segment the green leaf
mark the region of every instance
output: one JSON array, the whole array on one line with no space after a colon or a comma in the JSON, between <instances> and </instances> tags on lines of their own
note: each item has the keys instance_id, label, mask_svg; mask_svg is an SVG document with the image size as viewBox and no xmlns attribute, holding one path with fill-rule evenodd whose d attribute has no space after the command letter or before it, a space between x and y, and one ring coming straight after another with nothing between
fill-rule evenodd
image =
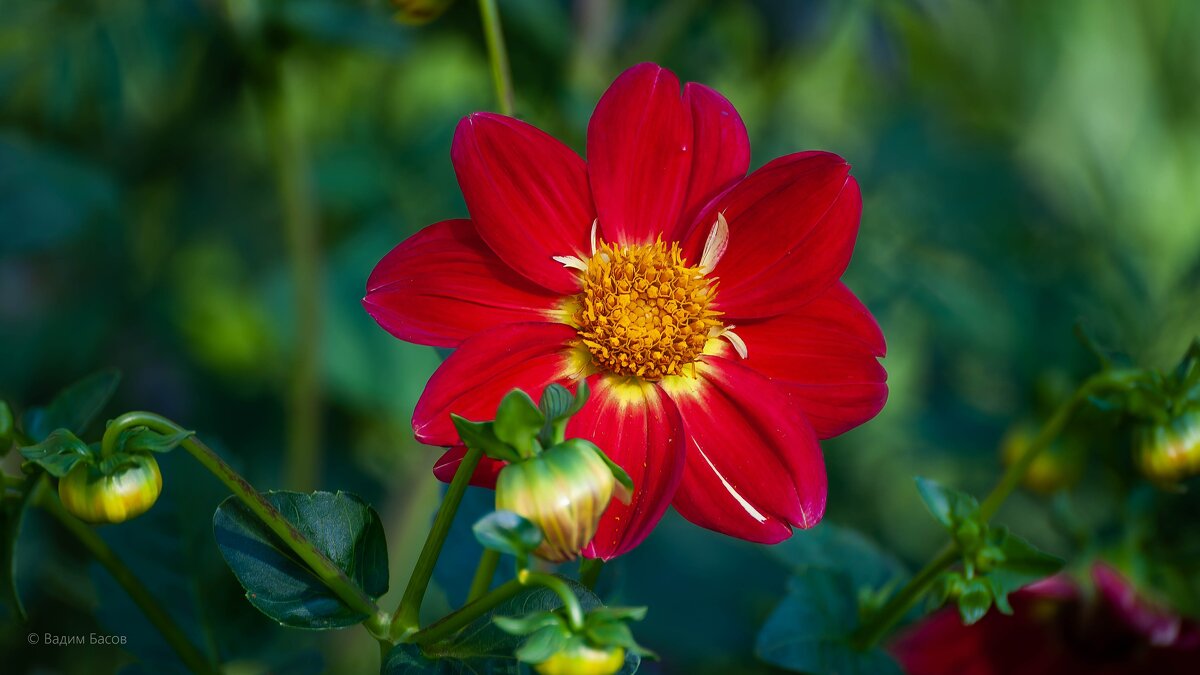
<instances>
[{"instance_id":1,"label":"green leaf","mask_svg":"<svg viewBox=\"0 0 1200 675\"><path fill-rule=\"evenodd\" d=\"M14 427L14 422L11 409L6 401L0 400L0 457L4 456L10 448Z\"/></svg>"},{"instance_id":2,"label":"green leaf","mask_svg":"<svg viewBox=\"0 0 1200 675\"><path fill-rule=\"evenodd\" d=\"M565 428L570 418L580 411L590 397L590 391L586 380L580 380L576 394L572 394L563 386L556 383L547 386L543 391L539 404L539 408L547 421L539 434L539 439L544 447L549 447L563 439L565 432Z\"/></svg>"},{"instance_id":3,"label":"green leaf","mask_svg":"<svg viewBox=\"0 0 1200 675\"><path fill-rule=\"evenodd\" d=\"M515 556L521 559L527 556L542 543L543 534L536 524L513 512L501 510L490 513L475 523L472 529L476 538L484 547Z\"/></svg>"},{"instance_id":4,"label":"green leaf","mask_svg":"<svg viewBox=\"0 0 1200 675\"><path fill-rule=\"evenodd\" d=\"M56 429L41 442L35 445L22 448L21 453L28 461L41 467L55 477L62 478L80 461L91 461L95 458L88 445L79 439L71 432L66 429Z\"/></svg>"},{"instance_id":5,"label":"green leaf","mask_svg":"<svg viewBox=\"0 0 1200 675\"><path fill-rule=\"evenodd\" d=\"M858 616L854 588L848 576L834 571L811 568L807 573L791 578L787 595L770 616L757 636L755 653L763 661L789 670L820 675L901 675L901 670L888 654L879 648L864 653L851 648L849 637L858 626Z\"/></svg>"},{"instance_id":6,"label":"green leaf","mask_svg":"<svg viewBox=\"0 0 1200 675\"><path fill-rule=\"evenodd\" d=\"M496 438L517 450L522 457L532 456L534 452L534 442L545 423L545 417L526 392L514 388L503 398L498 407L493 428Z\"/></svg>"},{"instance_id":7,"label":"green leaf","mask_svg":"<svg viewBox=\"0 0 1200 675\"><path fill-rule=\"evenodd\" d=\"M344 604L325 584L236 497L229 497L216 510L213 526L218 546L227 563L247 592L247 599L263 613L285 626L320 630L354 625L369 617ZM384 531L376 512L360 498L348 493L317 492L310 494L290 492L270 492L263 495L293 526L372 598L380 598L388 589L387 551Z\"/></svg>"},{"instance_id":8,"label":"green leaf","mask_svg":"<svg viewBox=\"0 0 1200 675\"><path fill-rule=\"evenodd\" d=\"M476 675L480 673L518 673L519 666L514 654L523 641L522 637L508 634L495 623L494 617L522 617L560 609L561 601L553 591L540 586L523 590L516 596L475 621L451 638L421 650L411 645L399 645L389 653L382 671L385 675L406 675L420 673L439 673L449 675ZM600 600L584 586L572 580L563 578L577 596L583 609L589 611L601 606ZM640 656L630 652L619 675L630 675L636 671L640 663Z\"/></svg>"},{"instance_id":9,"label":"green leaf","mask_svg":"<svg viewBox=\"0 0 1200 675\"><path fill-rule=\"evenodd\" d=\"M604 619L642 621L648 613L648 608L644 606L638 607L627 607L614 606L610 607L599 607L588 613L588 620Z\"/></svg>"},{"instance_id":10,"label":"green leaf","mask_svg":"<svg viewBox=\"0 0 1200 675\"><path fill-rule=\"evenodd\" d=\"M458 416L451 413L452 421L463 443L469 447L480 450L487 456L493 459L509 462L519 461L521 457L513 448L499 440L495 435L493 422L474 422Z\"/></svg>"},{"instance_id":11,"label":"green leaf","mask_svg":"<svg viewBox=\"0 0 1200 675\"><path fill-rule=\"evenodd\" d=\"M120 372L114 369L105 369L88 376L65 388L45 408L32 408L26 411L22 419L22 427L27 436L36 441L44 440L54 429L65 428L77 435L85 433L115 392L121 378Z\"/></svg>"},{"instance_id":12,"label":"green leaf","mask_svg":"<svg viewBox=\"0 0 1200 675\"><path fill-rule=\"evenodd\" d=\"M0 600L9 605L20 620L25 621L27 616L17 588L16 579L16 548L25 512L34 488L34 481L27 479L18 498L4 498L0 504L0 578L0 582L3 586L3 591L0 595Z\"/></svg>"},{"instance_id":13,"label":"green leaf","mask_svg":"<svg viewBox=\"0 0 1200 675\"><path fill-rule=\"evenodd\" d=\"M917 476L916 481L918 490L930 513L947 528L953 530L958 524L977 519L979 506L975 498L965 493L945 487L931 480Z\"/></svg>"},{"instance_id":14,"label":"green leaf","mask_svg":"<svg viewBox=\"0 0 1200 675\"><path fill-rule=\"evenodd\" d=\"M519 617L495 616L493 620L498 627L507 633L520 636L529 635L549 626L565 626L564 621L559 615L550 611L530 614Z\"/></svg>"},{"instance_id":15,"label":"green leaf","mask_svg":"<svg viewBox=\"0 0 1200 675\"><path fill-rule=\"evenodd\" d=\"M972 625L984 617L991 606L993 597L989 581L981 578L974 578L966 581L957 600L957 604L962 621L964 625Z\"/></svg>"},{"instance_id":16,"label":"green leaf","mask_svg":"<svg viewBox=\"0 0 1200 675\"><path fill-rule=\"evenodd\" d=\"M170 434L163 434L144 427L123 430L118 439L118 450L126 452L145 452L164 453L173 450L190 437L195 435L195 431L181 431Z\"/></svg>"},{"instance_id":17,"label":"green leaf","mask_svg":"<svg viewBox=\"0 0 1200 675\"><path fill-rule=\"evenodd\" d=\"M1007 596L1020 588L1058 572L1064 564L1063 560L1041 551L1025 540L1009 532L1006 528L998 527L989 532L989 542L1003 553L1003 561L987 574L998 609L1009 615L1012 609L1008 606Z\"/></svg>"},{"instance_id":18,"label":"green leaf","mask_svg":"<svg viewBox=\"0 0 1200 675\"><path fill-rule=\"evenodd\" d=\"M566 647L572 636L569 630L560 625L545 626L533 634L514 652L514 656L520 661L535 664L543 662Z\"/></svg>"}]
</instances>

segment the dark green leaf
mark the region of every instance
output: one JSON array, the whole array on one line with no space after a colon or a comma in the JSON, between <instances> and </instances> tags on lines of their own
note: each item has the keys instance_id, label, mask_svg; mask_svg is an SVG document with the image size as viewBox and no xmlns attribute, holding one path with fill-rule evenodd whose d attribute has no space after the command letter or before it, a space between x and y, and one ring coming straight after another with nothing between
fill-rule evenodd
<instances>
[{"instance_id":1,"label":"dark green leaf","mask_svg":"<svg viewBox=\"0 0 1200 675\"><path fill-rule=\"evenodd\" d=\"M27 480L21 488L20 494L9 497L7 493L0 504L0 578L0 583L3 587L3 591L0 595L0 600L11 607L16 616L23 621L27 618L17 587L16 580L16 547L26 508L33 490L33 481Z\"/></svg>"},{"instance_id":2,"label":"dark green leaf","mask_svg":"<svg viewBox=\"0 0 1200 675\"><path fill-rule=\"evenodd\" d=\"M566 647L571 638L571 632L561 625L553 625L542 628L529 637L514 653L515 657L521 662L536 664L544 661Z\"/></svg>"},{"instance_id":3,"label":"dark green leaf","mask_svg":"<svg viewBox=\"0 0 1200 675\"><path fill-rule=\"evenodd\" d=\"M148 452L163 453L171 451L191 436L195 435L195 431L181 431L170 434L164 434L145 428L127 429L121 433L118 440L118 449L127 452Z\"/></svg>"},{"instance_id":4,"label":"dark green leaf","mask_svg":"<svg viewBox=\"0 0 1200 675\"><path fill-rule=\"evenodd\" d=\"M998 547L1003 554L1003 561L987 575L998 606L1005 613L1011 613L1007 601L1007 596L1022 587L1059 572L1063 565L1063 560L1039 550L1026 541L1002 528L994 528L990 534L992 545Z\"/></svg>"},{"instance_id":5,"label":"dark green leaf","mask_svg":"<svg viewBox=\"0 0 1200 675\"><path fill-rule=\"evenodd\" d=\"M983 618L992 604L991 584L986 580L981 578L974 578L966 581L957 600L957 604L962 621L964 625L971 625Z\"/></svg>"},{"instance_id":6,"label":"dark green leaf","mask_svg":"<svg viewBox=\"0 0 1200 675\"><path fill-rule=\"evenodd\" d=\"M54 429L65 428L75 434L83 434L102 411L119 384L121 376L116 369L105 369L81 379L63 390L45 408L30 408L23 416L23 429L26 435L36 441L44 440Z\"/></svg>"},{"instance_id":7,"label":"dark green leaf","mask_svg":"<svg viewBox=\"0 0 1200 675\"><path fill-rule=\"evenodd\" d=\"M493 512L476 522L472 529L476 538L484 547L522 558L528 555L542 543L543 534L536 524L513 512L501 510Z\"/></svg>"},{"instance_id":8,"label":"dark green leaf","mask_svg":"<svg viewBox=\"0 0 1200 675\"><path fill-rule=\"evenodd\" d=\"M93 454L88 445L66 429L56 429L41 442L21 449L21 454L29 461L41 467L54 476L60 478L64 477L78 461L92 461Z\"/></svg>"},{"instance_id":9,"label":"dark green leaf","mask_svg":"<svg viewBox=\"0 0 1200 675\"><path fill-rule=\"evenodd\" d=\"M4 456L10 448L14 428L13 426L14 422L11 409L6 401L0 400L0 457Z\"/></svg>"},{"instance_id":10,"label":"dark green leaf","mask_svg":"<svg viewBox=\"0 0 1200 675\"><path fill-rule=\"evenodd\" d=\"M515 388L504 396L498 407L493 429L496 438L515 449L524 457L532 456L534 441L545 423L545 417L526 392Z\"/></svg>"},{"instance_id":11,"label":"dark green leaf","mask_svg":"<svg viewBox=\"0 0 1200 675\"><path fill-rule=\"evenodd\" d=\"M848 576L827 570L811 569L804 574L791 579L787 596L776 608L758 634L755 651L759 658L769 663L789 670L822 675L900 675L901 669L882 648L860 653L851 647L848 636L858 627L858 615L854 589Z\"/></svg>"},{"instance_id":12,"label":"dark green leaf","mask_svg":"<svg viewBox=\"0 0 1200 675\"><path fill-rule=\"evenodd\" d=\"M254 606L282 625L312 629L337 628L357 624L368 617L347 606L306 566L236 497L230 497L219 506L214 517L214 530L219 548L227 563L247 591L247 597ZM388 589L387 553L384 530L375 511L360 498L352 494L320 492L305 494L290 492L272 492L264 495L293 526L374 599L383 595Z\"/></svg>"},{"instance_id":13,"label":"dark green leaf","mask_svg":"<svg viewBox=\"0 0 1200 675\"><path fill-rule=\"evenodd\" d=\"M467 447L478 449L490 458L508 462L518 461L522 458L513 448L499 440L494 433L494 426L492 422L474 422L453 414L451 418L460 438Z\"/></svg>"},{"instance_id":14,"label":"dark green leaf","mask_svg":"<svg viewBox=\"0 0 1200 675\"><path fill-rule=\"evenodd\" d=\"M879 588L898 578L908 576L903 565L894 557L853 529L839 526L823 521L814 528L798 533L790 539L765 549L768 553L788 566L797 574L802 574L813 568L841 572L847 575L856 590L863 588Z\"/></svg>"}]
</instances>

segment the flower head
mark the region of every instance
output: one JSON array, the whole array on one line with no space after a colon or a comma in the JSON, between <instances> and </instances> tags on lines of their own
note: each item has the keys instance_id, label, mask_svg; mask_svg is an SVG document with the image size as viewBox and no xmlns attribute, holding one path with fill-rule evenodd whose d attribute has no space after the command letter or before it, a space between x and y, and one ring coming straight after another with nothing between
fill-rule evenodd
<instances>
[{"instance_id":1,"label":"flower head","mask_svg":"<svg viewBox=\"0 0 1200 675\"><path fill-rule=\"evenodd\" d=\"M845 161L827 152L805 152L778 158L748 176L749 145L744 126L730 102L707 87L690 82L683 90L670 70L644 63L624 72L601 98L589 124L586 162L566 146L524 122L487 112L469 115L456 130L451 156L471 218L431 224L386 255L369 278L364 307L386 330L406 341L457 349L432 377L414 412L417 439L432 445L456 446L450 413L482 419L512 387L536 391L552 383L589 382L594 400L571 420L567 435L591 440L629 473L636 488L631 504L609 506L585 555L608 558L630 550L650 532L669 504L698 525L751 541L777 542L821 520L826 501L826 476L818 440L839 434L875 416L886 398L883 337L870 313L839 280L852 253L861 207L860 193ZM451 447L434 472L447 479L463 455L462 447ZM492 485L500 466L485 459L475 476L476 483Z\"/></svg>"}]
</instances>

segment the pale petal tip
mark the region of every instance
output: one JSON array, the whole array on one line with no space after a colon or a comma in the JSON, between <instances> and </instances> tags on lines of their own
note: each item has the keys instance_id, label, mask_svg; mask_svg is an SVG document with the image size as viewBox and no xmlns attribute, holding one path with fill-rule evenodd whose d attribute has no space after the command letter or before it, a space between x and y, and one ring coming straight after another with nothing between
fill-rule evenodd
<instances>
[{"instance_id":1,"label":"pale petal tip","mask_svg":"<svg viewBox=\"0 0 1200 675\"><path fill-rule=\"evenodd\" d=\"M576 256L552 256L552 259L561 264L566 268L575 269L586 272L588 268L587 263L578 257Z\"/></svg>"},{"instance_id":2,"label":"pale petal tip","mask_svg":"<svg viewBox=\"0 0 1200 675\"><path fill-rule=\"evenodd\" d=\"M704 274L709 274L714 270L727 249L729 241L729 226L723 214L719 212L706 240L699 267Z\"/></svg>"}]
</instances>

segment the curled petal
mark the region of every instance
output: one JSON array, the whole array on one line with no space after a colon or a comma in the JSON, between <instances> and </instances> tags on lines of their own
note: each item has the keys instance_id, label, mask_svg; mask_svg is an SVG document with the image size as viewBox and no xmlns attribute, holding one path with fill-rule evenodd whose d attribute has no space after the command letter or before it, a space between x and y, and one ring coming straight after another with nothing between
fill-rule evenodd
<instances>
[{"instance_id":1,"label":"curled petal","mask_svg":"<svg viewBox=\"0 0 1200 675\"><path fill-rule=\"evenodd\" d=\"M453 478L467 451L465 445L455 445L447 450L435 463L433 470L435 477L442 482L449 483ZM506 464L483 455L471 479L470 484L475 486L494 489L499 472Z\"/></svg>"},{"instance_id":2,"label":"curled petal","mask_svg":"<svg viewBox=\"0 0 1200 675\"><path fill-rule=\"evenodd\" d=\"M381 260L369 277L363 308L388 332L405 341L440 347L456 347L465 339L482 331L507 323L537 321L548 314L560 297L517 274L495 255L479 236L471 222L466 220L449 220L430 225L398 245Z\"/></svg>"}]
</instances>

